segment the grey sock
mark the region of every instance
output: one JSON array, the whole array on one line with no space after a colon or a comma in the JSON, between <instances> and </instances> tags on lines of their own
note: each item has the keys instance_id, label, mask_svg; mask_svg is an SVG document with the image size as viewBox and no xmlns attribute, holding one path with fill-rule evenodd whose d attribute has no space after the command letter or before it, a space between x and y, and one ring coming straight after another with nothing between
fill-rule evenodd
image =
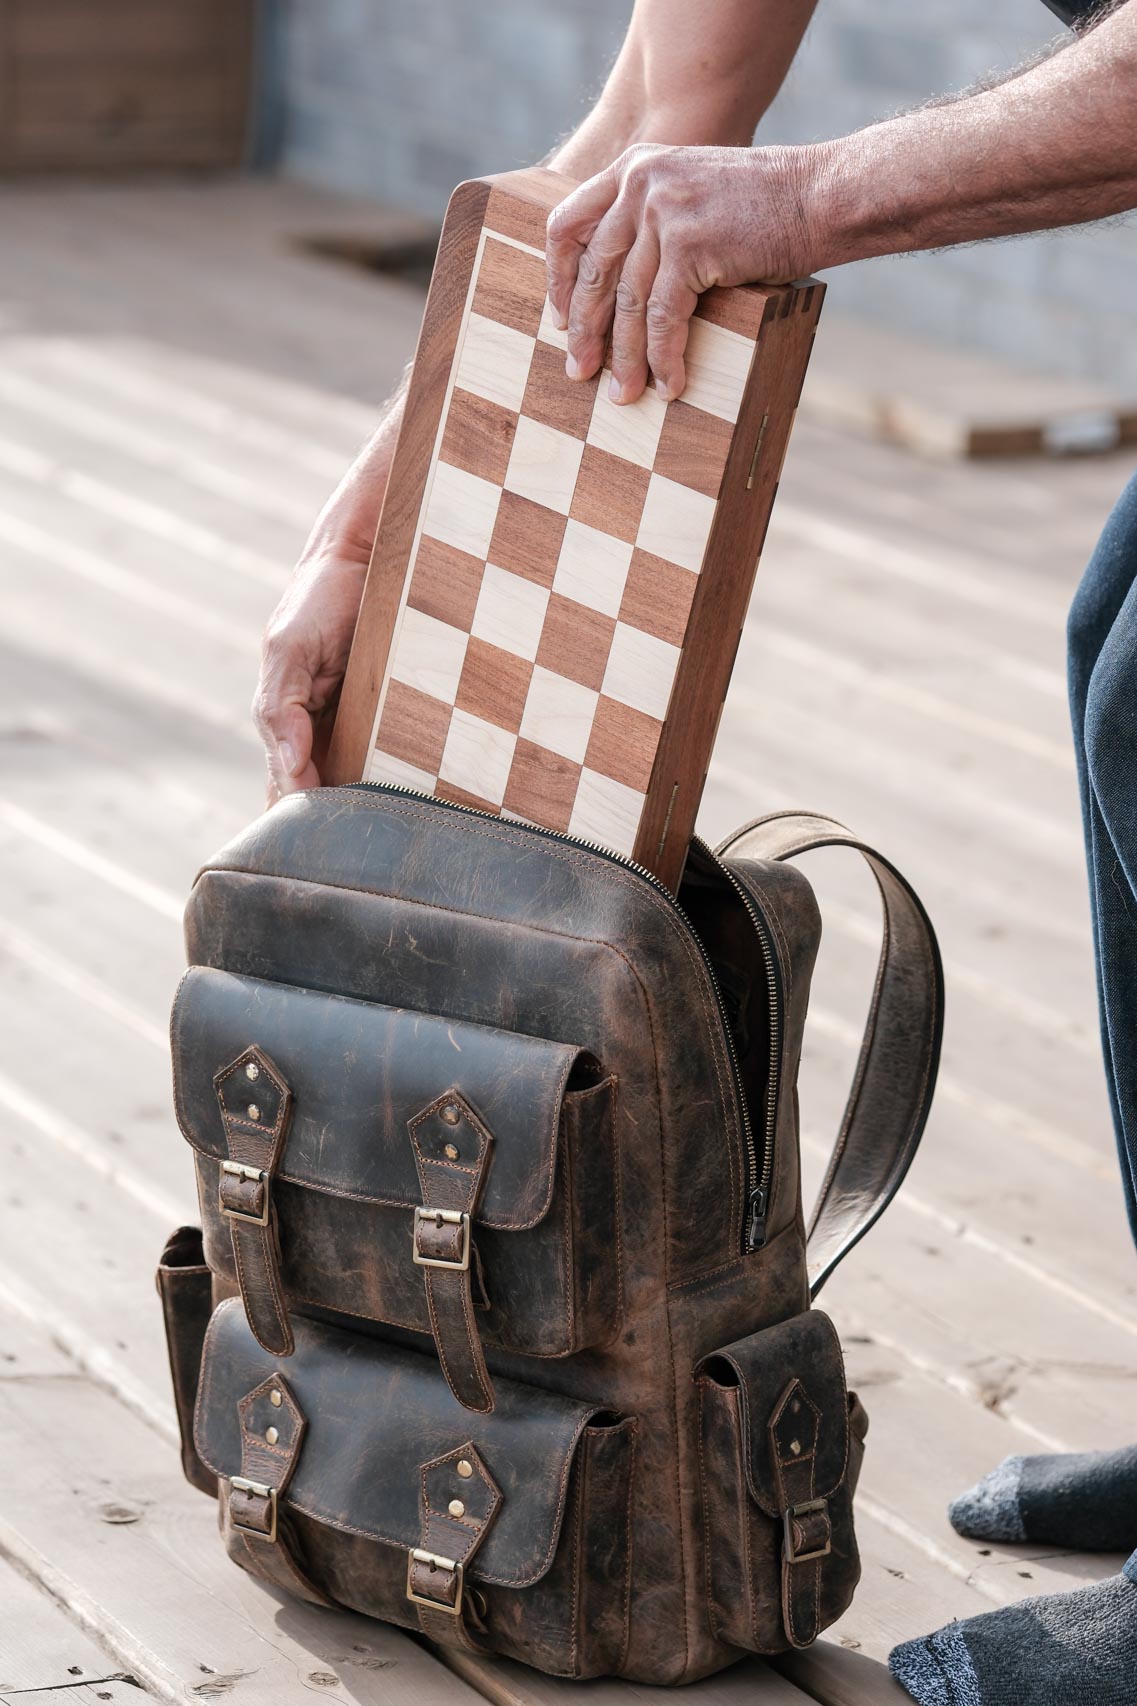
<instances>
[{"instance_id":1,"label":"grey sock","mask_svg":"<svg viewBox=\"0 0 1137 1706\"><path fill-rule=\"evenodd\" d=\"M1055 1545L1085 1551L1125 1551L1137 1532L1137 1446L1113 1451L1010 1457L950 1505L949 1518L959 1534L978 1539Z\"/></svg>"},{"instance_id":2,"label":"grey sock","mask_svg":"<svg viewBox=\"0 0 1137 1706\"><path fill-rule=\"evenodd\" d=\"M921 1706L1097 1706L1132 1706L1137 1696L1137 1557L1135 1553L1122 1574L1070 1593L1028 1601L961 1622L895 1649L888 1660L893 1676Z\"/></svg>"}]
</instances>

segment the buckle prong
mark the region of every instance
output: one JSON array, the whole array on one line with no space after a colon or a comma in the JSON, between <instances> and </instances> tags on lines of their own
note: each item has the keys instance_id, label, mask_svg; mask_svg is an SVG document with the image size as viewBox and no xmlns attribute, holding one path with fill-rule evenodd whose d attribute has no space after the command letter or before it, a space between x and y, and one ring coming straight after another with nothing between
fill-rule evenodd
<instances>
[{"instance_id":1,"label":"buckle prong","mask_svg":"<svg viewBox=\"0 0 1137 1706\"><path fill-rule=\"evenodd\" d=\"M465 1589L464 1568L462 1563L415 1547L409 1554L408 1564L406 1598L413 1603L425 1606L433 1610L456 1616L461 1614ZM415 1563L428 1565L432 1571L442 1570L456 1578L456 1591L454 1604L450 1604L416 1592L412 1586Z\"/></svg>"},{"instance_id":2,"label":"buckle prong","mask_svg":"<svg viewBox=\"0 0 1137 1706\"><path fill-rule=\"evenodd\" d=\"M471 1223L468 1212L420 1206L415 1206L413 1232L413 1259L415 1264L424 1267L456 1272L468 1271L470 1264L471 1242ZM459 1258L452 1260L428 1257L421 1254L419 1247L419 1227L424 1224L431 1224L438 1228L447 1225L461 1227L461 1248Z\"/></svg>"}]
</instances>

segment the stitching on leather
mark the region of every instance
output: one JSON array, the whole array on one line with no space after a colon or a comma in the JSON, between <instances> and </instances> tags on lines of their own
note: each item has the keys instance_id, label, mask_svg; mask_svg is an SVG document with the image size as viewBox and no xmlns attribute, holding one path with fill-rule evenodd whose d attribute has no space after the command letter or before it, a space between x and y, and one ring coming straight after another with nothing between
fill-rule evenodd
<instances>
[{"instance_id":1,"label":"stitching on leather","mask_svg":"<svg viewBox=\"0 0 1137 1706\"><path fill-rule=\"evenodd\" d=\"M590 1455L586 1444L581 1453L580 1474L577 1482L576 1503L571 1571L570 1619L570 1674L575 1677L579 1674L579 1595L586 1495L590 1464Z\"/></svg>"},{"instance_id":2,"label":"stitching on leather","mask_svg":"<svg viewBox=\"0 0 1137 1706\"><path fill-rule=\"evenodd\" d=\"M638 1449L639 1423L637 1419L632 1419L630 1429L628 1484L625 1506L625 1552L622 1641L617 1671L622 1672L626 1663L630 1639L630 1610L633 1546L632 1514L636 1464Z\"/></svg>"},{"instance_id":3,"label":"stitching on leather","mask_svg":"<svg viewBox=\"0 0 1137 1706\"><path fill-rule=\"evenodd\" d=\"M709 1492L706 1475L704 1442L705 1424L705 1395L708 1383L700 1377L696 1382L697 1449L700 1489L700 1500L703 1518L704 1584L709 1624L714 1639L721 1639L714 1597L711 1560L711 1537L716 1526L712 1518Z\"/></svg>"},{"instance_id":4,"label":"stitching on leather","mask_svg":"<svg viewBox=\"0 0 1137 1706\"><path fill-rule=\"evenodd\" d=\"M706 972L686 934L663 901L649 885L640 883L636 890L662 920L695 972L695 983L711 1046L710 1053L721 1103L727 1113L726 1130L732 1153L732 1236L741 1236L737 1173L741 1165L740 1110L736 1107L733 1089L728 1093L724 1076L725 1040L717 1013L712 1013L704 986ZM388 891L326 880L314 881L272 874L267 880L360 894L491 924L500 924L501 920L428 901L408 899ZM551 840L543 842L545 854L574 866L584 866L592 872L591 880L610 888L628 890L633 878L614 867L603 869L593 854L575 853L565 845ZM639 987L651 1029L658 1077L659 1058L648 993L635 967L615 944L596 937L586 937L550 929L547 924L524 921L522 928L599 948L619 958ZM490 821L451 813L452 819L464 830L524 851L525 841L488 828ZM202 875L228 873L241 878L254 878L265 873L250 872L239 867L214 864ZM385 799L381 805L393 815L415 823L416 814ZM378 811L381 802L357 796L351 804Z\"/></svg>"},{"instance_id":5,"label":"stitching on leather","mask_svg":"<svg viewBox=\"0 0 1137 1706\"><path fill-rule=\"evenodd\" d=\"M615 1107L619 1080L613 1075L609 1080L611 1092L608 1102L609 1139L614 1190L615 1221L616 1233L617 1323L615 1331L619 1331L624 1322L626 1305L624 1283L623 1240L623 1202L621 1172L622 1159L618 1124L615 1117Z\"/></svg>"}]
</instances>

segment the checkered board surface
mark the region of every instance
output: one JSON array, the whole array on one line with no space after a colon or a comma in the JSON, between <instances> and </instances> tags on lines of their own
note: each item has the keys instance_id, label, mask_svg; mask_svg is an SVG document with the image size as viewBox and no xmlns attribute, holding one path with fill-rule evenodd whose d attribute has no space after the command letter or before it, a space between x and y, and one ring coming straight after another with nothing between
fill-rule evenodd
<instances>
[{"instance_id":1,"label":"checkered board surface","mask_svg":"<svg viewBox=\"0 0 1137 1706\"><path fill-rule=\"evenodd\" d=\"M712 298L704 298L690 329L684 397L666 405L652 389L633 405L617 406L608 399L608 372L585 384L564 377L566 336L555 328L546 302L544 255L513 238L482 230L375 721L366 776L592 840L626 855L633 850L756 341L718 322Z\"/></svg>"}]
</instances>

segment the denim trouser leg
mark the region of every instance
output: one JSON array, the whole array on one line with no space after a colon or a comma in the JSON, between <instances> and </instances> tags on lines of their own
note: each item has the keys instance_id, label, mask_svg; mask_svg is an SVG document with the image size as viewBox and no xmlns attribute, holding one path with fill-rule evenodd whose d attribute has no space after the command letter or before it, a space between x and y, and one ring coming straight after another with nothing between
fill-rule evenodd
<instances>
[{"instance_id":1,"label":"denim trouser leg","mask_svg":"<svg viewBox=\"0 0 1137 1706\"><path fill-rule=\"evenodd\" d=\"M1069 692L1086 840L1103 1053L1131 1229L1137 1241L1137 480L1135 476L1117 504L1090 562L1071 609L1068 627Z\"/></svg>"}]
</instances>

